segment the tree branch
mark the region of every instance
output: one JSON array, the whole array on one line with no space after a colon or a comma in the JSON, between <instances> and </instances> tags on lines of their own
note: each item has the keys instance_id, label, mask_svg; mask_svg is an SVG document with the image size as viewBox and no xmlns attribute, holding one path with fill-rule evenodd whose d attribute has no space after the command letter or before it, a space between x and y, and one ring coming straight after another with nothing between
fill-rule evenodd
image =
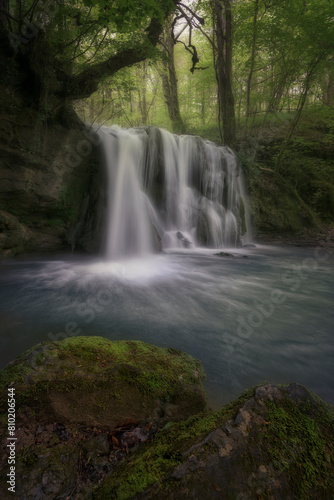
<instances>
[{"instance_id":1,"label":"tree branch","mask_svg":"<svg viewBox=\"0 0 334 500\"><path fill-rule=\"evenodd\" d=\"M162 24L158 20L153 18L149 26L146 30L147 35L145 40L137 48L125 49L114 55L102 62L94 64L87 68L77 75L64 75L63 82L63 88L58 92L59 97L67 98L74 100L88 97L97 90L99 82L103 77L113 75L122 68L130 66L147 58L148 46L154 47L158 44L159 37L162 31Z\"/></svg>"}]
</instances>

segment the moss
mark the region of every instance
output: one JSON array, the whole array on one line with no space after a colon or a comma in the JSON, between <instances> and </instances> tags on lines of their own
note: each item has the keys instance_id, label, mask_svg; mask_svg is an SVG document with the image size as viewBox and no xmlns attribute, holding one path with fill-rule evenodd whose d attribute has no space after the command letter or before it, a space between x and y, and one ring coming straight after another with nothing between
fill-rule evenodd
<instances>
[{"instance_id":1,"label":"moss","mask_svg":"<svg viewBox=\"0 0 334 500\"><path fill-rule=\"evenodd\" d=\"M102 500L106 498L114 498L118 500L125 500L133 497L155 483L161 483L161 489L165 492L169 484L167 477L169 472L182 463L182 454L189 446L201 441L205 435L235 416L239 409L249 399L254 396L255 388L246 391L236 400L225 406L220 410L196 415L183 422L170 425L156 436L153 444L144 446L135 456L131 456L128 461L118 468L117 474L112 474L106 479L101 487L96 489L93 495L94 500Z\"/></svg>"},{"instance_id":2,"label":"moss","mask_svg":"<svg viewBox=\"0 0 334 500\"><path fill-rule=\"evenodd\" d=\"M322 224L334 225L334 154L333 141L328 140L333 136L333 112L324 109L305 113L295 134L288 145L284 140L286 133L284 120L273 127L263 126L256 127L251 131L251 135L240 140L238 155L241 164L244 171L250 196L251 210L254 222L260 233L266 234L279 233L291 234L308 229L311 225L319 230ZM276 160L280 156L279 175L276 170Z\"/></svg>"},{"instance_id":3,"label":"moss","mask_svg":"<svg viewBox=\"0 0 334 500\"><path fill-rule=\"evenodd\" d=\"M122 341L112 342L101 337L74 337L58 342L45 342L29 350L8 366L0 375L0 390L5 395L8 385L14 382L16 389L16 399L18 412L26 407L33 409L44 420L53 418L66 419L71 422L105 426L109 428L127 418L143 419L153 415L163 414L165 405L172 403L176 404L175 413L181 412L179 418L184 418L197 411L202 411L206 405L206 398L202 384L204 377L204 369L199 361L180 351L171 351L136 341ZM6 413L5 398L0 408L1 413Z\"/></svg>"},{"instance_id":4,"label":"moss","mask_svg":"<svg viewBox=\"0 0 334 500\"><path fill-rule=\"evenodd\" d=\"M286 398L281 405L267 400L269 422L266 441L269 457L277 471L283 471L287 474L291 487L300 500L309 499L316 491L320 498L321 494L329 495L334 489L334 481L333 474L334 458L326 443L326 434L331 433L331 441L334 436L333 415L325 408L323 402L318 408L323 408L313 415L311 405L305 403L301 409Z\"/></svg>"}]
</instances>

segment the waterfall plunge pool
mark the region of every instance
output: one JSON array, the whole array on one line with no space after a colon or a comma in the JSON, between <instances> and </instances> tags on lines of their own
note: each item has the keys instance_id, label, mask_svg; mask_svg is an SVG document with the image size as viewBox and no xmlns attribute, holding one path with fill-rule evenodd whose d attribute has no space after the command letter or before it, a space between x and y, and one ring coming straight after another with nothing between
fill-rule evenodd
<instances>
[{"instance_id":1,"label":"waterfall plunge pool","mask_svg":"<svg viewBox=\"0 0 334 500\"><path fill-rule=\"evenodd\" d=\"M334 404L334 312L333 308L334 288L334 255L328 250L258 246L254 248L223 250L235 256L216 256L217 250L171 250L167 253L122 261L110 261L70 256L50 259L20 260L8 261L0 264L0 287L2 299L0 306L0 322L1 368L25 350L42 341L59 340L70 335L98 335L114 340L140 340L160 346L184 350L202 361L207 375L206 388L211 406L217 407L236 397L246 388L262 382L280 383L297 382L305 385L329 402Z\"/></svg>"}]
</instances>

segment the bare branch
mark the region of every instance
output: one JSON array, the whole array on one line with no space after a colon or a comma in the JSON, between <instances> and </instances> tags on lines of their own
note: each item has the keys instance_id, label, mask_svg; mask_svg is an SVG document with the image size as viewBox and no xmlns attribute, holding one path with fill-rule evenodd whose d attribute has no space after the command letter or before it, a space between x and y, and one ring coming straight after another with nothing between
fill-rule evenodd
<instances>
[{"instance_id":1,"label":"bare branch","mask_svg":"<svg viewBox=\"0 0 334 500\"><path fill-rule=\"evenodd\" d=\"M191 8L186 5L182 3L179 3L182 7L188 10L192 15L192 17L196 18L199 23L203 26L205 24L204 19L196 14ZM180 8L179 10L181 10Z\"/></svg>"}]
</instances>

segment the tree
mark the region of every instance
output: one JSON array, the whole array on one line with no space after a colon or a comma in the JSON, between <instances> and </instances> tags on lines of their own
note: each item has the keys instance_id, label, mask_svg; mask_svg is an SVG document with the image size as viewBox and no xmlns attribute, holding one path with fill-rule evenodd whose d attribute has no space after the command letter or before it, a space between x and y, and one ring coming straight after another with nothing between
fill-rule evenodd
<instances>
[{"instance_id":1,"label":"tree","mask_svg":"<svg viewBox=\"0 0 334 500\"><path fill-rule=\"evenodd\" d=\"M247 121L250 115L250 97L252 80L254 69L255 63L257 35L257 20L259 9L259 0L255 0L254 7L253 25L252 46L251 53L250 68L247 80L247 88L246 119L246 127L247 125Z\"/></svg>"},{"instance_id":2,"label":"tree","mask_svg":"<svg viewBox=\"0 0 334 500\"><path fill-rule=\"evenodd\" d=\"M88 97L97 89L99 83L103 78L112 76L121 69L134 64L152 56L162 31L164 19L175 9L178 0L148 0L124 2L120 0L108 2L104 0L66 0L62 3L50 0L45 5L38 0L0 0L0 62L5 84L10 85L14 66L16 71L16 84L27 102L32 106L38 106L49 118L61 114L71 101Z\"/></svg>"},{"instance_id":3,"label":"tree","mask_svg":"<svg viewBox=\"0 0 334 500\"><path fill-rule=\"evenodd\" d=\"M179 104L178 89L177 78L174 60L174 51L175 39L172 35L172 24L170 21L165 27L163 41L162 39L163 52L165 56L163 61L162 82L165 99L168 110L169 117L171 121L173 132L179 132L184 131L184 124L181 116Z\"/></svg>"},{"instance_id":4,"label":"tree","mask_svg":"<svg viewBox=\"0 0 334 500\"><path fill-rule=\"evenodd\" d=\"M334 36L332 26L332 21L334 14L334 5L332 1L322 0L305 0L270 2L263 0L252 0L250 1L236 1L233 6L235 22L234 51L238 61L238 78L243 90L239 95L241 99L240 106L247 119L262 111L268 116L286 109L291 110L300 109L300 103L307 104L311 90L325 93L322 84L324 75L329 74L334 46Z\"/></svg>"},{"instance_id":5,"label":"tree","mask_svg":"<svg viewBox=\"0 0 334 500\"><path fill-rule=\"evenodd\" d=\"M236 142L236 130L235 117L234 98L232 84L232 9L230 0L213 0L213 10L216 40L216 65L215 65L218 88L218 117L222 140L227 145L234 146Z\"/></svg>"}]
</instances>

